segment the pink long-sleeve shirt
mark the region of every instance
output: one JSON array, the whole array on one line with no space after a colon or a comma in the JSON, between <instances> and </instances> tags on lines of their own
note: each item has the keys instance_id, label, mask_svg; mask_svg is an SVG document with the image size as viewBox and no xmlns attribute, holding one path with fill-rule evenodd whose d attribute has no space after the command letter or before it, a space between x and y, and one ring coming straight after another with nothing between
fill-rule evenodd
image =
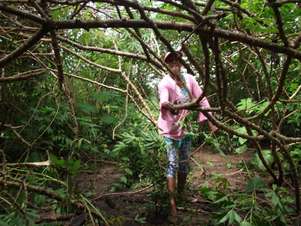
<instances>
[{"instance_id":1,"label":"pink long-sleeve shirt","mask_svg":"<svg viewBox=\"0 0 301 226\"><path fill-rule=\"evenodd\" d=\"M162 103L169 102L173 104L177 103L181 100L186 98L181 90L180 86L177 86L175 81L169 75L165 75L158 85L159 96L160 102L160 113L157 124L159 129L159 133L164 136L177 140L182 138L185 134L185 130L181 126L179 122L184 119L187 114L188 114L188 110L185 109L179 110L178 114L173 114L167 109L162 107ZM189 74L185 74L183 77L185 81L187 89L189 90L193 99L198 98L202 94L202 90L193 76ZM210 106L208 100L204 97L198 104L203 108L209 108ZM198 122L202 122L208 119L200 112L198 116Z\"/></svg>"}]
</instances>

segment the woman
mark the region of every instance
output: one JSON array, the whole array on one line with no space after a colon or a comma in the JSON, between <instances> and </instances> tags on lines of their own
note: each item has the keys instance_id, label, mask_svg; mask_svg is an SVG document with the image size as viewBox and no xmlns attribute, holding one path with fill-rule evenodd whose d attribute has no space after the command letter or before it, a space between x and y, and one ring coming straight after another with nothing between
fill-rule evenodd
<instances>
[{"instance_id":1,"label":"woman","mask_svg":"<svg viewBox=\"0 0 301 226\"><path fill-rule=\"evenodd\" d=\"M187 74L183 75L181 72L182 65L180 60L181 56L181 52L169 52L164 56L164 61L170 70L169 74L165 75L158 85L160 104L160 113L158 123L159 133L163 136L166 143L167 151L168 163L166 175L167 177L167 187L170 195L171 217L172 221L176 219L177 213L175 196L176 180L176 173L177 175L177 189L180 194L184 189L189 168L188 163L188 155L191 145L191 141L183 127L183 121L189 112L184 109L175 111L174 104L181 104L191 102L202 95L202 90L192 75ZM207 99L204 97L199 103L202 108L209 108L210 106ZM208 119L201 113L199 113L198 118L199 123L203 122ZM210 129L214 132L218 129L209 122Z\"/></svg>"}]
</instances>

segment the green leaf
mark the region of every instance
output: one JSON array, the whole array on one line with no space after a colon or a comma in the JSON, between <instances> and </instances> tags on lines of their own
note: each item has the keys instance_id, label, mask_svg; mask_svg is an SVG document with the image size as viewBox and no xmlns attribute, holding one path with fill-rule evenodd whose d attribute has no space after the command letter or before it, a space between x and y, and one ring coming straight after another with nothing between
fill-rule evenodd
<instances>
[{"instance_id":1,"label":"green leaf","mask_svg":"<svg viewBox=\"0 0 301 226\"><path fill-rule=\"evenodd\" d=\"M52 162L55 166L59 167L63 167L65 164L65 160L63 159L58 159L55 155L51 154L50 153L50 158L51 164Z\"/></svg>"},{"instance_id":2,"label":"green leaf","mask_svg":"<svg viewBox=\"0 0 301 226\"><path fill-rule=\"evenodd\" d=\"M217 223L221 224L224 223L228 221L229 226L230 225L234 223L240 223L242 219L241 218L234 209L232 209Z\"/></svg>"},{"instance_id":3,"label":"green leaf","mask_svg":"<svg viewBox=\"0 0 301 226\"><path fill-rule=\"evenodd\" d=\"M102 123L110 125L116 122L116 118L114 116L110 115L105 115L101 118L101 122L104 122Z\"/></svg>"},{"instance_id":4,"label":"green leaf","mask_svg":"<svg viewBox=\"0 0 301 226\"><path fill-rule=\"evenodd\" d=\"M218 224L222 224L226 222L229 218L228 214L229 212L218 222Z\"/></svg>"},{"instance_id":5,"label":"green leaf","mask_svg":"<svg viewBox=\"0 0 301 226\"><path fill-rule=\"evenodd\" d=\"M68 160L67 163L67 167L69 171L72 175L75 175L78 171L80 169L81 163L80 165L80 160Z\"/></svg>"},{"instance_id":6,"label":"green leaf","mask_svg":"<svg viewBox=\"0 0 301 226\"><path fill-rule=\"evenodd\" d=\"M241 99L239 103L237 105L237 109L240 111L244 111L248 113L251 113L252 112L252 108L256 106L256 104L251 98L247 98L245 99Z\"/></svg>"},{"instance_id":7,"label":"green leaf","mask_svg":"<svg viewBox=\"0 0 301 226\"><path fill-rule=\"evenodd\" d=\"M127 177L123 176L120 178L120 181L125 184L127 184L128 180Z\"/></svg>"},{"instance_id":8,"label":"green leaf","mask_svg":"<svg viewBox=\"0 0 301 226\"><path fill-rule=\"evenodd\" d=\"M265 188L266 188L266 184L264 182L260 177L256 176L256 177L250 179L247 184L245 189L246 191L246 192L250 193L257 190L261 190Z\"/></svg>"},{"instance_id":9,"label":"green leaf","mask_svg":"<svg viewBox=\"0 0 301 226\"><path fill-rule=\"evenodd\" d=\"M228 202L229 200L228 196L226 195L224 196L223 197L219 199L214 202L215 204L220 203Z\"/></svg>"},{"instance_id":10,"label":"green leaf","mask_svg":"<svg viewBox=\"0 0 301 226\"><path fill-rule=\"evenodd\" d=\"M217 200L219 196L219 192L216 191L211 188L207 187L208 186L204 186L200 188L200 192L201 192L203 196L209 200L215 201L216 200Z\"/></svg>"},{"instance_id":11,"label":"green leaf","mask_svg":"<svg viewBox=\"0 0 301 226\"><path fill-rule=\"evenodd\" d=\"M247 135L247 131L245 127L240 127L235 130L235 131L239 133ZM247 139L240 137L238 137L238 141L240 145L244 144L247 140Z\"/></svg>"},{"instance_id":12,"label":"green leaf","mask_svg":"<svg viewBox=\"0 0 301 226\"><path fill-rule=\"evenodd\" d=\"M235 148L235 153L239 154L244 153L247 149L247 145L243 144L245 145L240 146L237 148Z\"/></svg>"},{"instance_id":13,"label":"green leaf","mask_svg":"<svg viewBox=\"0 0 301 226\"><path fill-rule=\"evenodd\" d=\"M244 144L247 140L247 139L240 137L239 136L238 141L240 145Z\"/></svg>"},{"instance_id":14,"label":"green leaf","mask_svg":"<svg viewBox=\"0 0 301 226\"><path fill-rule=\"evenodd\" d=\"M240 224L240 226L252 226L252 224L244 220L244 222L243 220Z\"/></svg>"},{"instance_id":15,"label":"green leaf","mask_svg":"<svg viewBox=\"0 0 301 226\"><path fill-rule=\"evenodd\" d=\"M239 214L234 210L232 210L232 211L229 223L231 224L235 222L240 223L242 220Z\"/></svg>"},{"instance_id":16,"label":"green leaf","mask_svg":"<svg viewBox=\"0 0 301 226\"><path fill-rule=\"evenodd\" d=\"M261 101L261 102L257 104L256 108L253 110L256 111L258 113L262 112L269 104L269 102L267 101ZM269 113L267 112L265 115L266 115Z\"/></svg>"},{"instance_id":17,"label":"green leaf","mask_svg":"<svg viewBox=\"0 0 301 226\"><path fill-rule=\"evenodd\" d=\"M10 226L8 223L0 219L0 226ZM1 217L1 216L0 215L0 217Z\"/></svg>"},{"instance_id":18,"label":"green leaf","mask_svg":"<svg viewBox=\"0 0 301 226\"><path fill-rule=\"evenodd\" d=\"M81 111L85 112L86 113L96 113L97 111L96 106L86 103L79 103L78 105Z\"/></svg>"}]
</instances>

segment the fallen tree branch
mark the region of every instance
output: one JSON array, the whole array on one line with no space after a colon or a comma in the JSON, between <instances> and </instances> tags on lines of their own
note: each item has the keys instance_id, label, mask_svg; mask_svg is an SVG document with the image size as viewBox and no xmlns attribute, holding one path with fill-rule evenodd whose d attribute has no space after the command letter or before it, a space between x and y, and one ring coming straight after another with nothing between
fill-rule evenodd
<instances>
[{"instance_id":1,"label":"fallen tree branch","mask_svg":"<svg viewBox=\"0 0 301 226\"><path fill-rule=\"evenodd\" d=\"M50 160L46 160L48 161L36 162L31 162L15 163L10 163L0 164L0 167L4 166L13 167L23 167L30 168L43 167L47 167L51 165L51 164Z\"/></svg>"},{"instance_id":2,"label":"fallen tree branch","mask_svg":"<svg viewBox=\"0 0 301 226\"><path fill-rule=\"evenodd\" d=\"M36 219L35 224L47 223L54 222L70 220L74 215L75 214L65 214L61 215L53 215L42 217L40 217L37 221Z\"/></svg>"},{"instance_id":3,"label":"fallen tree branch","mask_svg":"<svg viewBox=\"0 0 301 226\"><path fill-rule=\"evenodd\" d=\"M107 193L99 195L95 198L92 200L95 201L106 197L119 196L127 196L137 194L147 190L154 186L155 185L151 184L148 186L135 191L121 192Z\"/></svg>"}]
</instances>

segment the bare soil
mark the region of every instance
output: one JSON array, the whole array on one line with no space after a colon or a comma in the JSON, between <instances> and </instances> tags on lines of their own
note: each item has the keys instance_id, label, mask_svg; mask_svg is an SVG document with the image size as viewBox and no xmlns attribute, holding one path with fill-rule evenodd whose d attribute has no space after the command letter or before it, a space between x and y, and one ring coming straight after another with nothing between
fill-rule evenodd
<instances>
[{"instance_id":1,"label":"bare soil","mask_svg":"<svg viewBox=\"0 0 301 226\"><path fill-rule=\"evenodd\" d=\"M193 154L191 161L191 171L188 180L188 189L185 201L178 204L179 222L175 225L186 226L210 225L209 220L215 210L211 203L203 198L199 191L200 187L205 185L211 187L221 186L220 189L224 189L226 185L228 190L236 190L243 189L245 185L248 174L237 166L248 162L252 157L253 153L249 151L239 155L227 155L223 156L218 153L214 152L207 148L202 149ZM110 194L110 189L113 183L117 182L121 175L117 165L107 164L101 164L98 170L92 173L83 173L77 179L78 189L83 192L92 192L94 197L99 197L95 201L95 205L104 215L110 225L119 226L129 226L144 225L148 226L155 225L162 225L160 226L172 225L168 220L168 208L159 205L154 203L149 196L151 189L147 189L141 192L123 193L114 195Z\"/></svg>"}]
</instances>

